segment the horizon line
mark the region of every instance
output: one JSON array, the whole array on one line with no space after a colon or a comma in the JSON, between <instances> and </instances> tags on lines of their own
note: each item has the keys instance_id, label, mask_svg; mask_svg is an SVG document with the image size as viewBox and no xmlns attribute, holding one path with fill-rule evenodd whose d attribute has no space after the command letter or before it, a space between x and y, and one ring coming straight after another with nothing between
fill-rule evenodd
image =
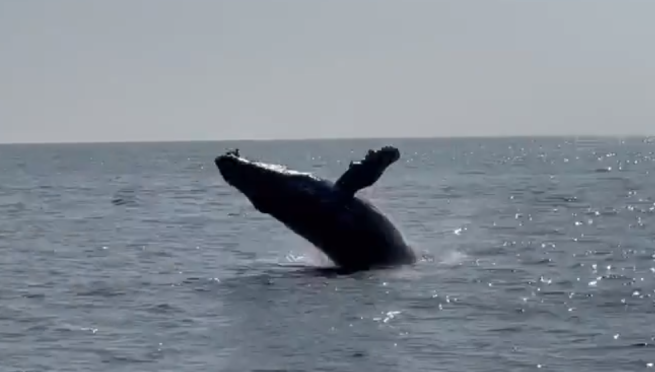
<instances>
[{"instance_id":1,"label":"horizon line","mask_svg":"<svg viewBox=\"0 0 655 372\"><path fill-rule=\"evenodd\" d=\"M393 136L371 137L339 137L341 136L327 137L269 138L239 138L217 139L176 139L160 140L156 139L148 140L110 140L104 141L100 140L76 141L26 141L4 142L0 140L0 146L7 145L83 145L92 144L100 145L107 144L151 144L184 143L259 142L279 142L344 141L396 140L415 140L454 139L550 139L562 138L573 139L577 138L586 139L635 139L639 138L644 139L655 137L655 134L532 134L502 135L463 135L441 136Z\"/></svg>"}]
</instances>

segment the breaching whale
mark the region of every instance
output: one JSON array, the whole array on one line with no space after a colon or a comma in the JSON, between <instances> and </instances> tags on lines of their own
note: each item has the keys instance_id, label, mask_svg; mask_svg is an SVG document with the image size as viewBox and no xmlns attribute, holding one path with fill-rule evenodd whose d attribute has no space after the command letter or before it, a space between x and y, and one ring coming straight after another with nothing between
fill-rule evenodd
<instances>
[{"instance_id":1,"label":"breaching whale","mask_svg":"<svg viewBox=\"0 0 655 372\"><path fill-rule=\"evenodd\" d=\"M400 150L390 145L377 150L369 150L365 158L359 162L352 163L343 175L335 183L312 174L291 170L281 165L253 161L240 156L238 150L228 152L215 158L215 164L226 182L247 197L257 211L271 216L308 241L327 255L337 267L350 272L416 263L415 252L405 241L401 233L387 217L370 202L356 195L358 191L374 184L388 167L400 158Z\"/></svg>"}]
</instances>

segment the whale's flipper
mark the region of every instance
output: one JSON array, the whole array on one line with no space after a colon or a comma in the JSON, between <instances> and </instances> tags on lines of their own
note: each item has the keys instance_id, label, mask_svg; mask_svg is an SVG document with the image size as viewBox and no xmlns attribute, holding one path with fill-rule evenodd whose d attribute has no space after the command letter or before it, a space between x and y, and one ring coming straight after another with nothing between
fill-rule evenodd
<instances>
[{"instance_id":1,"label":"whale's flipper","mask_svg":"<svg viewBox=\"0 0 655 372\"><path fill-rule=\"evenodd\" d=\"M381 176L388 167L400 158L400 153L397 148L390 146L386 146L377 151L369 150L365 158L360 162L350 163L349 169L335 182L335 187L346 195L353 195L358 191L374 184Z\"/></svg>"}]
</instances>

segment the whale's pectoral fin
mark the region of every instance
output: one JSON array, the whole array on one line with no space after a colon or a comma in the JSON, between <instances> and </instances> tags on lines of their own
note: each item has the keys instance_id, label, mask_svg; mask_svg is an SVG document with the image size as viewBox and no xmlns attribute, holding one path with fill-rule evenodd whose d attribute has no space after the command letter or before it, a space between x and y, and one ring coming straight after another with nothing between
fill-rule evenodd
<instances>
[{"instance_id":1,"label":"whale's pectoral fin","mask_svg":"<svg viewBox=\"0 0 655 372\"><path fill-rule=\"evenodd\" d=\"M369 150L365 158L359 162L351 162L349 168L335 183L335 187L339 188L344 194L353 195L358 191L374 184L382 175L386 169L400 158L400 153L397 148L390 146L386 146L378 150Z\"/></svg>"}]
</instances>

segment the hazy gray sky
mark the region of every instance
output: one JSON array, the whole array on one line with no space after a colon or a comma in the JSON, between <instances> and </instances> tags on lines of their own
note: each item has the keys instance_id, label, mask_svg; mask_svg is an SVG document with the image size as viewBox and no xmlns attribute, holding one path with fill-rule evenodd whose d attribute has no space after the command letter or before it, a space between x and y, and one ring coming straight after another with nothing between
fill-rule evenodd
<instances>
[{"instance_id":1,"label":"hazy gray sky","mask_svg":"<svg viewBox=\"0 0 655 372\"><path fill-rule=\"evenodd\" d=\"M551 0L278 0L102 0L0 0L0 142L163 140L265 138L429 136L557 134L655 134L655 1Z\"/></svg>"}]
</instances>

